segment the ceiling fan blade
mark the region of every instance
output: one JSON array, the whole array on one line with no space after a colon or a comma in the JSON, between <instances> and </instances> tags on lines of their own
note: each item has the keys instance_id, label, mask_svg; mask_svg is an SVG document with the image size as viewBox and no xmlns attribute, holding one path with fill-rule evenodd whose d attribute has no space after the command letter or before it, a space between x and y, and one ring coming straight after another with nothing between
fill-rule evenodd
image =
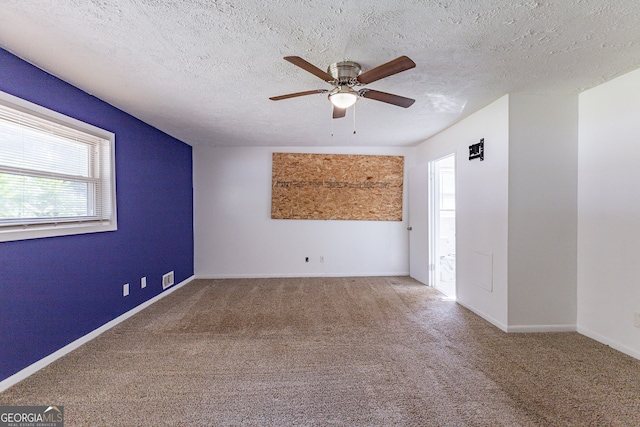
<instances>
[{"instance_id":1,"label":"ceiling fan blade","mask_svg":"<svg viewBox=\"0 0 640 427\"><path fill-rule=\"evenodd\" d=\"M411 107L416 100L392 94L375 90L367 89L362 89L359 93L360 96L371 99L387 103L405 108Z\"/></svg>"},{"instance_id":2,"label":"ceiling fan blade","mask_svg":"<svg viewBox=\"0 0 640 427\"><path fill-rule=\"evenodd\" d=\"M346 109L344 108L339 108L335 106L333 106L333 119L341 118L345 117L346 113Z\"/></svg>"},{"instance_id":3,"label":"ceiling fan blade","mask_svg":"<svg viewBox=\"0 0 640 427\"><path fill-rule=\"evenodd\" d=\"M411 59L406 56L402 56L365 72L357 77L358 82L362 84L367 84L398 73L415 67L416 65Z\"/></svg>"},{"instance_id":4,"label":"ceiling fan blade","mask_svg":"<svg viewBox=\"0 0 640 427\"><path fill-rule=\"evenodd\" d=\"M325 81L328 82L335 80L334 77L310 63L303 59L297 56L288 56L283 58L293 64L311 73Z\"/></svg>"},{"instance_id":5,"label":"ceiling fan blade","mask_svg":"<svg viewBox=\"0 0 640 427\"><path fill-rule=\"evenodd\" d=\"M268 99L275 101L292 98L296 97L309 95L328 92L328 90L322 89L315 89L317 90L312 90L308 91L293 93L279 96L271 97Z\"/></svg>"}]
</instances>

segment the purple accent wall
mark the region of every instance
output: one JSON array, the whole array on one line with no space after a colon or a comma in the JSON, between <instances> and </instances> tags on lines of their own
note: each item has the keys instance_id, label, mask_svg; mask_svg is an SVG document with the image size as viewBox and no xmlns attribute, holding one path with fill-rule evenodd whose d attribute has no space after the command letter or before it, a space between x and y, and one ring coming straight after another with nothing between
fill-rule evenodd
<instances>
[{"instance_id":1,"label":"purple accent wall","mask_svg":"<svg viewBox=\"0 0 640 427\"><path fill-rule=\"evenodd\" d=\"M0 48L0 90L50 109L115 133L116 137L116 176L118 223L118 231L0 243L0 381L10 376L162 292L161 277L173 269L176 284L194 275L192 163L192 151L190 146L162 132L29 64ZM130 296L122 297L122 291L124 283L130 283ZM147 287L141 290L140 279L147 276Z\"/></svg>"}]
</instances>

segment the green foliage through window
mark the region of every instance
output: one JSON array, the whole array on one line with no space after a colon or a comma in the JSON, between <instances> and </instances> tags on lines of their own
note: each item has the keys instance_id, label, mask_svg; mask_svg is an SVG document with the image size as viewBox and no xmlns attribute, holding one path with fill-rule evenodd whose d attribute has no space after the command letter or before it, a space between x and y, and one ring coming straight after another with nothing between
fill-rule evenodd
<instances>
[{"instance_id":1,"label":"green foliage through window","mask_svg":"<svg viewBox=\"0 0 640 427\"><path fill-rule=\"evenodd\" d=\"M6 174L0 172L0 218L7 219L54 218L88 216L92 213L88 211L88 183L76 182L45 178Z\"/></svg>"}]
</instances>

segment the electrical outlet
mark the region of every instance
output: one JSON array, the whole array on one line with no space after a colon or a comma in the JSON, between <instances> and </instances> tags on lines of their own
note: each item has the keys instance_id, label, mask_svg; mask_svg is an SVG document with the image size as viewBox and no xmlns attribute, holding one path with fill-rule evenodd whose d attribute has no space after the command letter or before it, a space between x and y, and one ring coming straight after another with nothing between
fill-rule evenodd
<instances>
[{"instance_id":1,"label":"electrical outlet","mask_svg":"<svg viewBox=\"0 0 640 427\"><path fill-rule=\"evenodd\" d=\"M123 285L123 296L125 296L125 297L129 295L129 286L131 286L127 283L128 284Z\"/></svg>"},{"instance_id":2,"label":"electrical outlet","mask_svg":"<svg viewBox=\"0 0 640 427\"><path fill-rule=\"evenodd\" d=\"M142 289L146 288L147 284L146 276L141 278L141 287Z\"/></svg>"},{"instance_id":3,"label":"electrical outlet","mask_svg":"<svg viewBox=\"0 0 640 427\"><path fill-rule=\"evenodd\" d=\"M162 285L163 289L166 289L174 284L174 271L170 271L169 273L163 275L162 278Z\"/></svg>"},{"instance_id":4,"label":"electrical outlet","mask_svg":"<svg viewBox=\"0 0 640 427\"><path fill-rule=\"evenodd\" d=\"M635 312L634 315L634 326L638 328L640 328L640 312Z\"/></svg>"}]
</instances>

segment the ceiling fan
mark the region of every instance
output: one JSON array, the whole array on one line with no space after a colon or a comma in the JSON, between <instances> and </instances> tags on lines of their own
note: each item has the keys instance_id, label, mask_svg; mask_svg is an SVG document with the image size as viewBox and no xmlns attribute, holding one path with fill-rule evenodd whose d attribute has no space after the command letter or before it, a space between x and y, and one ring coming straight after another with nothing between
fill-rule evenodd
<instances>
[{"instance_id":1,"label":"ceiling fan","mask_svg":"<svg viewBox=\"0 0 640 427\"><path fill-rule=\"evenodd\" d=\"M285 60L315 75L333 86L332 90L322 89L311 90L272 97L268 98L274 101L321 93L328 93L328 97L333 106L333 119L345 117L347 107L353 106L360 97L371 99L406 108L412 105L416 100L367 88L357 90L353 87L362 86L415 67L416 65L408 56L402 56L382 65L362 73L360 64L350 61L344 61L331 64L326 72L297 56L286 56Z\"/></svg>"}]
</instances>

